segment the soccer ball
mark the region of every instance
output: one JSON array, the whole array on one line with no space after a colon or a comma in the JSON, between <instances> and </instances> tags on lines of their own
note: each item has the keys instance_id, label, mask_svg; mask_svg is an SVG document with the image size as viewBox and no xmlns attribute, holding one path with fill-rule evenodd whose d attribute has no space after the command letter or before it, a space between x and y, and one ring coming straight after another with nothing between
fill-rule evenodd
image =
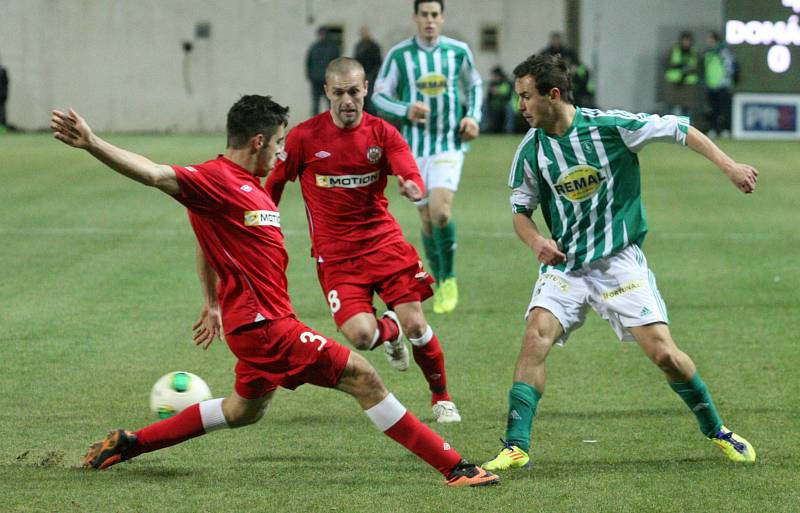
<instances>
[{"instance_id":1,"label":"soccer ball","mask_svg":"<svg viewBox=\"0 0 800 513\"><path fill-rule=\"evenodd\" d=\"M192 373L180 371L175 371L167 374L158 379L152 388L150 396L150 410L161 419L171 417L191 405L211 398L211 391L203 379Z\"/></svg>"}]
</instances>

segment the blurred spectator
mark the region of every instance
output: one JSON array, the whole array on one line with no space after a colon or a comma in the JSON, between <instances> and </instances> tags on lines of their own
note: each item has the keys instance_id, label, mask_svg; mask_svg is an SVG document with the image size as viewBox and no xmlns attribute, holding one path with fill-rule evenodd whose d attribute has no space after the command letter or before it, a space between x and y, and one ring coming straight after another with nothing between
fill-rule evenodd
<instances>
[{"instance_id":1,"label":"blurred spectator","mask_svg":"<svg viewBox=\"0 0 800 513\"><path fill-rule=\"evenodd\" d=\"M311 115L315 116L321 111L319 107L319 102L321 98L326 98L324 93L325 75L325 71L328 64L333 60L341 56L341 49L338 43L329 33L325 27L320 27L317 32L318 38L310 47L307 52L306 59L306 74L307 78L311 84Z\"/></svg>"},{"instance_id":2,"label":"blurred spectator","mask_svg":"<svg viewBox=\"0 0 800 513\"><path fill-rule=\"evenodd\" d=\"M578 61L573 62L568 62L568 68L570 72L570 78L575 105L587 108L595 108L594 87L588 67L584 64Z\"/></svg>"},{"instance_id":3,"label":"blurred spectator","mask_svg":"<svg viewBox=\"0 0 800 513\"><path fill-rule=\"evenodd\" d=\"M558 56L572 63L575 63L579 62L577 55L575 51L563 45L561 34L558 32L553 32L550 34L549 45L540 51L539 53L545 55L553 55Z\"/></svg>"},{"instance_id":4,"label":"blurred spectator","mask_svg":"<svg viewBox=\"0 0 800 513\"><path fill-rule=\"evenodd\" d=\"M0 132L8 128L9 128L6 117L6 103L8 96L8 84L9 82L6 68L5 68L0 61Z\"/></svg>"},{"instance_id":5,"label":"blurred spectator","mask_svg":"<svg viewBox=\"0 0 800 513\"><path fill-rule=\"evenodd\" d=\"M733 54L718 32L712 31L707 36L706 41L709 47L704 56L704 80L710 109L709 122L709 134L713 136L720 135L725 136L729 135L731 124L732 90L736 80L736 64Z\"/></svg>"},{"instance_id":6,"label":"blurred spectator","mask_svg":"<svg viewBox=\"0 0 800 513\"><path fill-rule=\"evenodd\" d=\"M361 38L355 46L354 54L354 58L364 67L366 79L368 80L368 94L364 102L364 110L373 115L377 115L371 100L375 81L382 62L381 50L379 45L373 40L367 26L360 27L360 34Z\"/></svg>"},{"instance_id":7,"label":"blurred spectator","mask_svg":"<svg viewBox=\"0 0 800 513\"><path fill-rule=\"evenodd\" d=\"M501 67L497 66L491 70L491 75L488 85L487 100L485 104L486 112L484 119L485 126L480 129L489 133L509 133L513 131L513 108L511 102L512 98L513 86L511 82Z\"/></svg>"},{"instance_id":8,"label":"blurred spectator","mask_svg":"<svg viewBox=\"0 0 800 513\"><path fill-rule=\"evenodd\" d=\"M699 64L698 55L694 47L694 39L691 32L685 31L680 34L679 42L672 49L668 57L665 75L666 86L664 90L664 99L671 114L689 116L697 102L699 78Z\"/></svg>"}]
</instances>

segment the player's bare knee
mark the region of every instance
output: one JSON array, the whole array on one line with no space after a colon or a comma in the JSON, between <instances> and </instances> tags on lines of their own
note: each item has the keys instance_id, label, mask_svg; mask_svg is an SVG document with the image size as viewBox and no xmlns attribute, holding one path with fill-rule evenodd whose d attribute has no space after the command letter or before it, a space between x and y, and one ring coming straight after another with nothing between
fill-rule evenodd
<instances>
[{"instance_id":1,"label":"player's bare knee","mask_svg":"<svg viewBox=\"0 0 800 513\"><path fill-rule=\"evenodd\" d=\"M419 318L416 317L406 320L402 327L403 331L407 338L412 339L418 339L424 336L428 329L428 325L424 318L420 316Z\"/></svg>"},{"instance_id":2,"label":"player's bare knee","mask_svg":"<svg viewBox=\"0 0 800 513\"><path fill-rule=\"evenodd\" d=\"M375 404L381 400L387 393L386 389L380 377L370 363L363 357L356 353L351 353L344 373L337 387L341 390L355 397L362 405L367 404Z\"/></svg>"},{"instance_id":3,"label":"player's bare knee","mask_svg":"<svg viewBox=\"0 0 800 513\"><path fill-rule=\"evenodd\" d=\"M356 349L363 350L369 350L372 345L374 333L370 334L364 331L359 331L348 337L348 338L352 344Z\"/></svg>"},{"instance_id":4,"label":"player's bare knee","mask_svg":"<svg viewBox=\"0 0 800 513\"><path fill-rule=\"evenodd\" d=\"M351 323L349 322L342 326L342 331L345 336L356 349L363 350L367 350L371 347L374 336L374 328L370 331L368 323Z\"/></svg>"},{"instance_id":5,"label":"player's bare knee","mask_svg":"<svg viewBox=\"0 0 800 513\"><path fill-rule=\"evenodd\" d=\"M657 352L652 355L651 359L662 371L668 374L674 374L680 370L680 351L672 351L665 348L660 348Z\"/></svg>"},{"instance_id":6,"label":"player's bare knee","mask_svg":"<svg viewBox=\"0 0 800 513\"><path fill-rule=\"evenodd\" d=\"M534 323L529 325L526 329L524 336L524 341L526 345L537 346L550 346L554 340L553 334L543 327Z\"/></svg>"},{"instance_id":7,"label":"player's bare knee","mask_svg":"<svg viewBox=\"0 0 800 513\"><path fill-rule=\"evenodd\" d=\"M250 407L245 407L241 405L229 406L226 408L223 404L223 412L227 423L230 428L237 428L251 425L259 421L265 414L270 403L266 403L262 405Z\"/></svg>"},{"instance_id":8,"label":"player's bare knee","mask_svg":"<svg viewBox=\"0 0 800 513\"><path fill-rule=\"evenodd\" d=\"M447 225L450 221L451 215L449 208L443 208L432 213L431 219L433 224L439 227L443 227Z\"/></svg>"}]
</instances>

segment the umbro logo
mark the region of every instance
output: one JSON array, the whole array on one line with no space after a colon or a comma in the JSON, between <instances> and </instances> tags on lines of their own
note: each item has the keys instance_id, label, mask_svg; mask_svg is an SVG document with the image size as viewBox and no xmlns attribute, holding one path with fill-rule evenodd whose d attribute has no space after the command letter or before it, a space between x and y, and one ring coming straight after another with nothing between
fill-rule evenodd
<instances>
[{"instance_id":1,"label":"umbro logo","mask_svg":"<svg viewBox=\"0 0 800 513\"><path fill-rule=\"evenodd\" d=\"M331 154L330 153L323 150L316 153L315 152L315 156L321 159L324 158L331 156Z\"/></svg>"},{"instance_id":2,"label":"umbro logo","mask_svg":"<svg viewBox=\"0 0 800 513\"><path fill-rule=\"evenodd\" d=\"M240 187L241 190L248 193L252 191L253 190L252 187L246 184Z\"/></svg>"}]
</instances>

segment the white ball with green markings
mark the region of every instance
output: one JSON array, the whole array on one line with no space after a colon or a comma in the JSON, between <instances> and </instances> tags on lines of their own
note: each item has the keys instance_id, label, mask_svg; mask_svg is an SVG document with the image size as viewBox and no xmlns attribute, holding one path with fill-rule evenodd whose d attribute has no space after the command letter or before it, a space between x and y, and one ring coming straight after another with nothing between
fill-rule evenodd
<instances>
[{"instance_id":1,"label":"white ball with green markings","mask_svg":"<svg viewBox=\"0 0 800 513\"><path fill-rule=\"evenodd\" d=\"M197 375L182 371L175 371L167 374L158 379L151 390L150 399L150 410L161 419L171 417L191 405L211 398L211 392L205 381Z\"/></svg>"}]
</instances>

